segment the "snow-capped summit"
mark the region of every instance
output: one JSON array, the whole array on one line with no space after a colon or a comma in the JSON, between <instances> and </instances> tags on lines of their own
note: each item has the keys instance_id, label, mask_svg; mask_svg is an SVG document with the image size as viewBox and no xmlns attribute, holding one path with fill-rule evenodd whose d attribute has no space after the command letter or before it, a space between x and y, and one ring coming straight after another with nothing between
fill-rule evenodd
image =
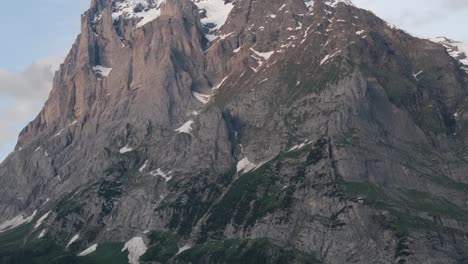
<instances>
[{"instance_id":1,"label":"snow-capped summit","mask_svg":"<svg viewBox=\"0 0 468 264\"><path fill-rule=\"evenodd\" d=\"M332 7L335 7L341 2L348 5L354 5L351 0L324 0L324 3ZM313 9L312 8L316 0L304 0L304 1L306 5L309 9Z\"/></svg>"},{"instance_id":2,"label":"snow-capped summit","mask_svg":"<svg viewBox=\"0 0 468 264\"><path fill-rule=\"evenodd\" d=\"M341 2L348 5L353 5L353 4L351 0L325 0L325 3L333 7L335 7L339 3Z\"/></svg>"},{"instance_id":3,"label":"snow-capped summit","mask_svg":"<svg viewBox=\"0 0 468 264\"><path fill-rule=\"evenodd\" d=\"M136 27L141 27L147 23L152 21L157 18L160 14L160 9L161 5L166 1L164 0L149 0L151 1L143 0L125 0L123 1L113 0L112 5L113 12L112 15L113 21L118 20L121 18L129 19L134 18L141 18Z\"/></svg>"},{"instance_id":4,"label":"snow-capped summit","mask_svg":"<svg viewBox=\"0 0 468 264\"><path fill-rule=\"evenodd\" d=\"M114 21L118 20L122 18L127 19L139 19L137 26L138 28L154 20L161 15L161 7L167 0L113 0L112 5L112 11L113 9L112 17ZM226 22L227 18L233 7L232 3L225 2L224 0L192 0L195 5L200 9L201 21L208 29L209 33L207 37L210 39L214 38L213 36L222 25Z\"/></svg>"},{"instance_id":5,"label":"snow-capped summit","mask_svg":"<svg viewBox=\"0 0 468 264\"><path fill-rule=\"evenodd\" d=\"M468 44L450 39L446 37L439 37L431 39L431 41L441 44L445 47L446 47L447 51L451 56L459 61L464 65L468 67L468 48ZM468 70L468 68L464 69Z\"/></svg>"}]
</instances>

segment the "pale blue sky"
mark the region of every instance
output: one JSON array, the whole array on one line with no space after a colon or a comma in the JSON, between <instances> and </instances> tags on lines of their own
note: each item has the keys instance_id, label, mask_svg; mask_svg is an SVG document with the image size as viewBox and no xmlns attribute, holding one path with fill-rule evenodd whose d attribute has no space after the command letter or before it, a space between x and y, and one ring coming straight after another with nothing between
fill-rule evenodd
<instances>
[{"instance_id":1,"label":"pale blue sky","mask_svg":"<svg viewBox=\"0 0 468 264\"><path fill-rule=\"evenodd\" d=\"M0 45L0 69L17 70L23 70L33 62L52 55L53 56L60 53L65 53L68 48L74 40L79 30L80 15L89 5L89 0L22 0L20 1L2 1L2 7L0 13L0 34L2 38Z\"/></svg>"},{"instance_id":2,"label":"pale blue sky","mask_svg":"<svg viewBox=\"0 0 468 264\"><path fill-rule=\"evenodd\" d=\"M51 81L53 69L50 65L57 66L68 51L79 32L80 16L89 5L91 0L23 0L19 1L3 0L0 15L0 162L13 150L19 132L25 125L37 115L46 99L51 86ZM442 35L455 39L468 42L468 31L465 27L468 23L468 0L352 0L359 7L369 9L386 20L411 33L421 37L434 37Z\"/></svg>"},{"instance_id":3,"label":"pale blue sky","mask_svg":"<svg viewBox=\"0 0 468 264\"><path fill-rule=\"evenodd\" d=\"M51 74L42 77L38 76L48 64L57 64L65 55L79 32L80 26L80 16L89 6L91 0L23 0L19 1L2 1L2 6L0 12L0 34L1 38L0 45L0 162L13 150L19 132L38 112L47 97L47 89L50 85L49 79ZM34 62L42 67L30 67ZM35 87L37 81L41 83Z\"/></svg>"}]
</instances>

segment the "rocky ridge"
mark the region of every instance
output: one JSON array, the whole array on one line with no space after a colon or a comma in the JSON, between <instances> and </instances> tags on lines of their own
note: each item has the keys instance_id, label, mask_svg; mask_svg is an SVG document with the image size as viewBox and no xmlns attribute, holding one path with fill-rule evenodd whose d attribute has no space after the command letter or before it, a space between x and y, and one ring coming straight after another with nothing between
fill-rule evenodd
<instances>
[{"instance_id":1,"label":"rocky ridge","mask_svg":"<svg viewBox=\"0 0 468 264\"><path fill-rule=\"evenodd\" d=\"M0 262L57 261L61 263L101 263L103 256L112 256L118 261L136 263L285 263L376 263L462 263L467 259L466 224L468 220L467 179L468 156L467 75L459 61L465 58L450 41L439 44L412 36L346 1L258 0L199 0L133 1L93 0L90 8L82 17L82 31L54 79L54 87L43 110L21 133L16 150L0 166ZM38 256L36 248L47 248L46 252Z\"/></svg>"}]
</instances>

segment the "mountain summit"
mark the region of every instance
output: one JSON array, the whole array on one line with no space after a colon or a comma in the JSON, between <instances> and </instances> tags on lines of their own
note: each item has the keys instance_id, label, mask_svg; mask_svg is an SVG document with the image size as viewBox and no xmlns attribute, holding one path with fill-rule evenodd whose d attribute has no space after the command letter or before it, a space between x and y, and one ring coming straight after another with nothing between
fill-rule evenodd
<instances>
[{"instance_id":1,"label":"mountain summit","mask_svg":"<svg viewBox=\"0 0 468 264\"><path fill-rule=\"evenodd\" d=\"M266 263L465 263L468 259L468 177L468 77L465 58L459 44L449 40L433 41L414 37L347 1L305 0L94 0L81 19L81 32L54 78L54 86L42 111L20 134L16 149L0 166L0 263Z\"/></svg>"}]
</instances>

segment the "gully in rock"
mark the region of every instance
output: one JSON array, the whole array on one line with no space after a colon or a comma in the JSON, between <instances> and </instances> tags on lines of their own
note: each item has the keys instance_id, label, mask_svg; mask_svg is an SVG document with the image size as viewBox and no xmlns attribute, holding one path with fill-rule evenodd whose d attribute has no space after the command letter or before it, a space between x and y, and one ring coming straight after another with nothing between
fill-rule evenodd
<instances>
[{"instance_id":1,"label":"gully in rock","mask_svg":"<svg viewBox=\"0 0 468 264\"><path fill-rule=\"evenodd\" d=\"M81 32L55 76L50 96L40 112L20 133L16 149L0 165L0 263L211 263L215 264L334 263L465 263L468 259L468 210L466 194L468 190L468 66L466 45L442 37L430 40L415 37L346 0L93 0L81 19Z\"/></svg>"}]
</instances>

